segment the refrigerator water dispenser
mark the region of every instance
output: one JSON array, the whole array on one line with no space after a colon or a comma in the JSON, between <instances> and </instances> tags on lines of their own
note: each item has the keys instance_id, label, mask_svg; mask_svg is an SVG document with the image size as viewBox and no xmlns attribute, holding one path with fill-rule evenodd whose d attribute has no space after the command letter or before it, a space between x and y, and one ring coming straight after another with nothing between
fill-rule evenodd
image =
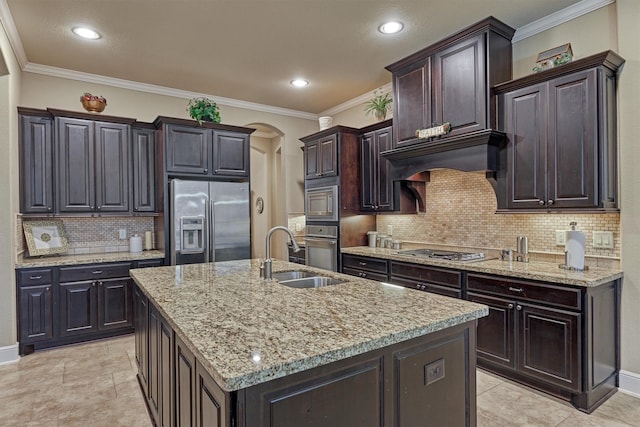
<instances>
[{"instance_id":1,"label":"refrigerator water dispenser","mask_svg":"<svg viewBox=\"0 0 640 427\"><path fill-rule=\"evenodd\" d=\"M181 237L181 253L201 253L205 251L204 242L204 217L180 217Z\"/></svg>"}]
</instances>

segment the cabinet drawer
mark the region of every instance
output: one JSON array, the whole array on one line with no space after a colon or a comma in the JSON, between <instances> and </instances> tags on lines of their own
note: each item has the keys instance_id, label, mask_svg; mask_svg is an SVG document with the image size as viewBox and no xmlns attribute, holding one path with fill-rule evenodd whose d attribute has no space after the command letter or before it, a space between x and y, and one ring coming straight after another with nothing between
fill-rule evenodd
<instances>
[{"instance_id":1,"label":"cabinet drawer","mask_svg":"<svg viewBox=\"0 0 640 427\"><path fill-rule=\"evenodd\" d=\"M386 275L388 272L388 265L386 260L382 260L365 257L356 256L350 255L343 255L343 266L353 268L360 270L364 270L368 271L381 273Z\"/></svg>"},{"instance_id":2,"label":"cabinet drawer","mask_svg":"<svg viewBox=\"0 0 640 427\"><path fill-rule=\"evenodd\" d=\"M390 280L390 284L399 285L410 289L414 289L460 299L462 296L462 289L449 286L443 286L425 282L420 282L412 279L408 279L392 276Z\"/></svg>"},{"instance_id":3,"label":"cabinet drawer","mask_svg":"<svg viewBox=\"0 0 640 427\"><path fill-rule=\"evenodd\" d=\"M141 260L137 261L136 269L137 268L143 268L156 267L163 266L164 264L164 259L153 259L149 260Z\"/></svg>"},{"instance_id":4,"label":"cabinet drawer","mask_svg":"<svg viewBox=\"0 0 640 427\"><path fill-rule=\"evenodd\" d=\"M48 284L52 283L53 279L53 269L32 269L28 270L17 270L18 282L19 286L30 286L44 284Z\"/></svg>"},{"instance_id":5,"label":"cabinet drawer","mask_svg":"<svg viewBox=\"0 0 640 427\"><path fill-rule=\"evenodd\" d=\"M368 271L364 271L360 269L351 268L347 267L343 267L342 273L346 274L375 281L383 282L387 282L387 275L385 274L377 273Z\"/></svg>"},{"instance_id":6,"label":"cabinet drawer","mask_svg":"<svg viewBox=\"0 0 640 427\"><path fill-rule=\"evenodd\" d=\"M413 280L417 283L432 284L457 288L461 288L462 284L462 272L407 263L391 261L391 277L392 281L396 277Z\"/></svg>"},{"instance_id":7,"label":"cabinet drawer","mask_svg":"<svg viewBox=\"0 0 640 427\"><path fill-rule=\"evenodd\" d=\"M61 267L59 281L61 282L69 282L87 280L109 278L125 277L129 276L129 270L131 265L128 261L123 263L115 263L103 264L87 265L71 267Z\"/></svg>"},{"instance_id":8,"label":"cabinet drawer","mask_svg":"<svg viewBox=\"0 0 640 427\"><path fill-rule=\"evenodd\" d=\"M550 305L577 310L581 310L581 291L576 289L545 284L530 282L508 279L500 277L475 274L468 273L467 278L467 290L474 290L524 301L540 302Z\"/></svg>"}]
</instances>

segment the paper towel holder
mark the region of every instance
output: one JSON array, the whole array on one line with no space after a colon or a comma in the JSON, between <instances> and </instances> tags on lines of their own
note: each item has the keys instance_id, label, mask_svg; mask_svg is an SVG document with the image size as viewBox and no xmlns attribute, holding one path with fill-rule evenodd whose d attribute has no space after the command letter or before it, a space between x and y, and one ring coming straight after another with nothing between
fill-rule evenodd
<instances>
[{"instance_id":1,"label":"paper towel holder","mask_svg":"<svg viewBox=\"0 0 640 427\"><path fill-rule=\"evenodd\" d=\"M565 263L563 264L559 264L559 268L572 271L576 271L580 272L584 271L588 271L589 269L587 265L585 265L582 269L574 267L568 265L568 251L564 250L565 259ZM576 230L577 222L575 221L571 221L570 224L571 230Z\"/></svg>"}]
</instances>

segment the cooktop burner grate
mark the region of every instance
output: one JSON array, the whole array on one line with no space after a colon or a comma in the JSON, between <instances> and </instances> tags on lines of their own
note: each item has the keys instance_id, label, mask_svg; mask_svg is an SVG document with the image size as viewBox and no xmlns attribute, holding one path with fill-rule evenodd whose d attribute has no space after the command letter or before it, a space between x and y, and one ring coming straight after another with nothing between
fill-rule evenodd
<instances>
[{"instance_id":1,"label":"cooktop burner grate","mask_svg":"<svg viewBox=\"0 0 640 427\"><path fill-rule=\"evenodd\" d=\"M417 249L413 250L400 251L399 254L432 259L440 259L454 261L468 261L481 260L485 259L485 254L478 252L462 252L442 250L424 249Z\"/></svg>"}]
</instances>

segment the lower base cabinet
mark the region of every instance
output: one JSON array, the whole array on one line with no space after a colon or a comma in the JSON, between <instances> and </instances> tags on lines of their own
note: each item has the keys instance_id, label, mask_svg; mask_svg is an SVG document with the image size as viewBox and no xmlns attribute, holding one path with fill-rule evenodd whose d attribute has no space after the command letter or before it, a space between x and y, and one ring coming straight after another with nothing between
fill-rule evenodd
<instances>
[{"instance_id":1,"label":"lower base cabinet","mask_svg":"<svg viewBox=\"0 0 640 427\"><path fill-rule=\"evenodd\" d=\"M405 426L432 425L476 426L476 396L475 357L468 356L476 344L476 325L474 321L322 366L228 393L220 388L182 339L176 334L142 292L135 289L136 347L140 384L156 426L197 427L301 427ZM147 336L147 349L142 341ZM143 324L147 312L147 325Z\"/></svg>"},{"instance_id":2,"label":"lower base cabinet","mask_svg":"<svg viewBox=\"0 0 640 427\"><path fill-rule=\"evenodd\" d=\"M569 401L581 411L590 412L615 392L618 385L619 361L619 323L620 309L618 281L590 288L575 288L473 273L467 273L467 298L471 301L489 305L489 315L478 320L477 337L477 358L479 366Z\"/></svg>"}]
</instances>

